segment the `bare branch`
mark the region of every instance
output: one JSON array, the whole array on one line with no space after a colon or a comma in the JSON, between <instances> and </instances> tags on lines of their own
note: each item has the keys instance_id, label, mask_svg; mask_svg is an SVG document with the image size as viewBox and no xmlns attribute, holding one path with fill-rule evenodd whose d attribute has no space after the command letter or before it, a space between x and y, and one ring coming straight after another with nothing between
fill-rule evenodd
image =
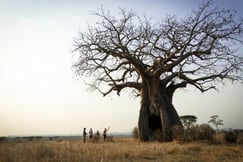
<instances>
[{"instance_id":1,"label":"bare branch","mask_svg":"<svg viewBox=\"0 0 243 162\"><path fill-rule=\"evenodd\" d=\"M101 9L92 14L100 18L95 27L90 25L86 32L81 32L79 36L74 42L74 46L75 62L73 67L78 75L90 78L95 81L92 87L106 95L116 90L118 95L123 88L131 88L140 89L141 84L149 77L153 77L159 79L163 84L167 86L167 90L174 93L177 88L183 88L189 83L201 91L204 92L215 87L215 83L226 79L233 80L243 80L243 57L235 49L240 47L243 43L242 37L243 29L243 19L237 19L235 10L219 10L213 6L213 1L207 1L196 10L187 18L179 19L174 16L168 16L163 19L161 23L153 23L146 16L142 17L137 16L133 12L120 9L119 18L115 17L106 10Z\"/></svg>"}]
</instances>

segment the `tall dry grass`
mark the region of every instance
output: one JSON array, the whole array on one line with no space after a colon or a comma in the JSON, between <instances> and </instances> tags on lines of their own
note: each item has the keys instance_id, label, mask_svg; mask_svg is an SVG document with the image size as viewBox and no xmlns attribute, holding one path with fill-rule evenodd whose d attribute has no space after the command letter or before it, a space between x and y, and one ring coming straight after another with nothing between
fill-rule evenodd
<instances>
[{"instance_id":1,"label":"tall dry grass","mask_svg":"<svg viewBox=\"0 0 243 162\"><path fill-rule=\"evenodd\" d=\"M178 161L182 162L193 161L201 162L208 161L206 162L215 161L228 161L226 162L234 161L239 162L243 161L243 145L233 145L219 144L215 145L203 143L190 143L180 144L176 142L161 143L155 142L140 142L136 141L131 138L115 138L113 142L105 142L101 141L97 143L89 142L84 144L82 140L49 141L19 142L4 142L0 143L0 162L65 162L112 162L116 161L123 162L143 162L154 161L158 162L163 161Z\"/></svg>"}]
</instances>

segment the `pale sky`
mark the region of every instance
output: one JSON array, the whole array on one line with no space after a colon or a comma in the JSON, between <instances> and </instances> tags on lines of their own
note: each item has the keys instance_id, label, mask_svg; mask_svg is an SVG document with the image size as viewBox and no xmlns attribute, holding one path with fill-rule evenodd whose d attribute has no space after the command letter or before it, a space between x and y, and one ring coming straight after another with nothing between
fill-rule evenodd
<instances>
[{"instance_id":1,"label":"pale sky","mask_svg":"<svg viewBox=\"0 0 243 162\"><path fill-rule=\"evenodd\" d=\"M94 131L98 130L102 131L106 127L110 127L110 132L131 132L134 127L137 126L140 102L139 98L134 98L128 93L124 92L120 98L114 94L104 98L97 92L92 92L87 90L88 87L75 75L71 68L72 62L72 49L73 41L79 31L83 31L87 28L87 24L91 24L97 21L96 17L90 15L91 11L97 10L101 5L105 9L109 9L112 13L116 14L119 7L124 8L153 17L155 20L166 15L167 13L181 16L186 15L190 15L191 11L202 1L190 0L152 0L148 1L138 0L91 0L87 1L83 0L0 0L0 136L21 135L77 134L81 134L84 127L88 129L92 127ZM242 98L243 94L243 84L234 83L236 84L227 83L224 85L219 85L219 91L212 91L202 94L197 90L193 88L189 88L177 91L174 98L174 103L179 115L194 115L198 117L198 124L207 123L211 115L217 114L220 118L224 120L224 128L243 128L243 102ZM239 16L243 17L243 10L242 12L243 1L239 0L217 0L216 4L221 8L237 9Z\"/></svg>"}]
</instances>

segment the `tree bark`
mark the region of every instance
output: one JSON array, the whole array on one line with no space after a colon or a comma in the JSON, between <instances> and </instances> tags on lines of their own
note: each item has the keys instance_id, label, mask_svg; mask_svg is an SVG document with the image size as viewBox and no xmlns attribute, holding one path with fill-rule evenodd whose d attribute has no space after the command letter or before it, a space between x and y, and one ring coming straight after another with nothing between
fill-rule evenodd
<instances>
[{"instance_id":1,"label":"tree bark","mask_svg":"<svg viewBox=\"0 0 243 162\"><path fill-rule=\"evenodd\" d=\"M147 86L143 86L143 87L140 92L141 100L141 104L139 116L138 129L139 127L139 139L142 141L149 141L151 134L149 123L149 107L150 103L149 101L148 90Z\"/></svg>"},{"instance_id":2,"label":"tree bark","mask_svg":"<svg viewBox=\"0 0 243 162\"><path fill-rule=\"evenodd\" d=\"M161 132L162 140L163 140L167 141L172 139L172 127L176 125L182 125L178 115L172 103L171 93L169 96L166 88L167 87L162 84L160 84L160 80L155 78L149 78L143 85L140 96L141 96L141 106L140 110L138 126L139 130L139 139L142 141L151 141L158 140L158 132Z\"/></svg>"}]
</instances>

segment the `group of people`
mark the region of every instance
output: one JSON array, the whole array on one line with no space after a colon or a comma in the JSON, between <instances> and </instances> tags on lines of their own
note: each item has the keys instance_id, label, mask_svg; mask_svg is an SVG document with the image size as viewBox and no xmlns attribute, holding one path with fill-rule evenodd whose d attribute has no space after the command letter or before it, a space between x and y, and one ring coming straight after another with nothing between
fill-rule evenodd
<instances>
[{"instance_id":1,"label":"group of people","mask_svg":"<svg viewBox=\"0 0 243 162\"><path fill-rule=\"evenodd\" d=\"M94 134L93 135L93 131L91 127L88 133L86 132L86 128L84 128L83 131L83 141L85 144L86 140L86 136L89 135L89 139L93 140L92 139ZM105 142L106 141L107 135L107 133L109 129L109 126L108 128L104 128L103 132L103 136ZM96 135L97 138L99 139L100 134L99 131L100 130L97 130Z\"/></svg>"}]
</instances>

